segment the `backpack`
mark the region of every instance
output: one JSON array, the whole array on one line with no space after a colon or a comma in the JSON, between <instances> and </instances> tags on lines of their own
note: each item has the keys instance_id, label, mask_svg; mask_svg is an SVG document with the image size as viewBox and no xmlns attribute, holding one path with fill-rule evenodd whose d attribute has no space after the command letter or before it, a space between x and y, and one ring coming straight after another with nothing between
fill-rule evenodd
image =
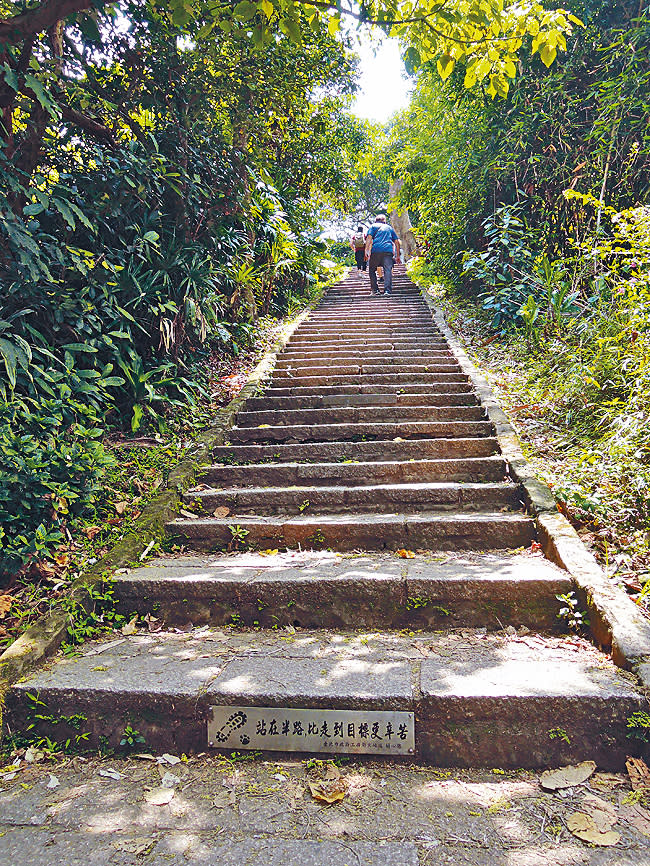
<instances>
[{"instance_id":1,"label":"backpack","mask_svg":"<svg viewBox=\"0 0 650 866\"><path fill-rule=\"evenodd\" d=\"M353 236L353 240L355 248L360 249L365 246L365 241L363 233L356 232Z\"/></svg>"}]
</instances>

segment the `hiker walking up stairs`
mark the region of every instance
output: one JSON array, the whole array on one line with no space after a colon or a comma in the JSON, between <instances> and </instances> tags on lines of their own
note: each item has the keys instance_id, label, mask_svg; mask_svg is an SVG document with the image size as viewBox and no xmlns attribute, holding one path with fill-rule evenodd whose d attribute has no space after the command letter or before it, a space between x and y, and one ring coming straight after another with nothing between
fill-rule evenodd
<instances>
[{"instance_id":1,"label":"hiker walking up stairs","mask_svg":"<svg viewBox=\"0 0 650 866\"><path fill-rule=\"evenodd\" d=\"M293 710L413 713L415 759L443 765L529 767L589 758L608 768L620 768L627 746L625 720L643 701L632 680L585 639L566 635L556 596L572 591L570 576L530 550L536 525L523 506L523 490L509 475L492 422L416 287L401 268L395 268L392 297L369 298L367 283L358 274L333 287L283 348L265 393L248 400L225 444L217 447L198 487L186 495L186 509L198 515L171 520L167 530L183 551L116 577L115 591L125 612L152 613L165 626L161 632L135 635L102 652L100 667L91 654L65 660L15 686L7 701L13 720L27 720L28 693L37 693L55 715L85 713L91 741L117 741L127 719L155 749L202 752L209 746L279 748L281 719ZM277 709L277 719L258 723L255 744L242 727L250 707ZM206 727L214 705L236 708L216 734ZM310 739L308 751L336 751L324 725L318 750ZM392 725L374 738L377 748L386 750L387 729L400 745ZM369 734L357 751L371 751ZM300 749L298 733L285 748Z\"/></svg>"}]
</instances>

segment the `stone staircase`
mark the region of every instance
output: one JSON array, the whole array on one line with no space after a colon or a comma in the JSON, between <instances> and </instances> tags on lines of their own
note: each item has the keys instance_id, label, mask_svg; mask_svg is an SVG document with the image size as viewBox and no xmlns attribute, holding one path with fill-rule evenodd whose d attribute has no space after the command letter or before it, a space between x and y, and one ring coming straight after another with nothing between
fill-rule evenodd
<instances>
[{"instance_id":1,"label":"stone staircase","mask_svg":"<svg viewBox=\"0 0 650 866\"><path fill-rule=\"evenodd\" d=\"M634 679L583 638L564 633L556 596L573 589L568 575L530 549L536 526L522 506L522 491L511 478L492 425L415 285L397 268L393 297L370 297L367 283L355 275L333 288L287 343L265 392L248 400L227 443L218 447L200 485L187 493L185 513L167 525L180 551L116 577L115 589L124 613L152 614L164 628L89 647L16 685L6 699L11 724L48 731L47 722L36 719L29 694L38 695L51 718L83 714L89 742L117 744L126 723L144 733L148 746L169 751L205 751L207 744L206 722L212 705L407 711L415 713L417 759L442 765L530 767L589 758L610 769L620 768L627 750L626 718L645 704Z\"/></svg>"},{"instance_id":2,"label":"stone staircase","mask_svg":"<svg viewBox=\"0 0 650 866\"><path fill-rule=\"evenodd\" d=\"M199 550L213 550L232 546L234 522L245 534L246 543L262 548L297 547L355 550L409 549L466 550L519 547L530 544L534 534L532 520L522 512L520 490L509 478L491 425L415 285L398 271L392 298L370 298L367 285L355 277L330 293L304 324L298 329L279 358L266 394L249 401L231 434L231 443L216 449L215 464L204 477L206 487L188 495L188 506L208 515L221 506L232 512L224 518L179 519L169 525L170 533Z\"/></svg>"}]
</instances>

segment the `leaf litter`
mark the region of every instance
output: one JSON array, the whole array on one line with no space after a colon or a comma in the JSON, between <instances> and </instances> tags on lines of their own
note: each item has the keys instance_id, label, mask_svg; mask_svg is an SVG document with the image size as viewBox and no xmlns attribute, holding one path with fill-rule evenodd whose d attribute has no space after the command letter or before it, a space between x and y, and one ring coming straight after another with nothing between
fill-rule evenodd
<instances>
[{"instance_id":1,"label":"leaf litter","mask_svg":"<svg viewBox=\"0 0 650 866\"><path fill-rule=\"evenodd\" d=\"M173 798L175 793L173 788L165 787L161 786L145 792L144 798L150 805L161 806L169 804Z\"/></svg>"},{"instance_id":2,"label":"leaf litter","mask_svg":"<svg viewBox=\"0 0 650 866\"><path fill-rule=\"evenodd\" d=\"M614 846L620 841L621 837L619 833L610 829L602 830L591 815L581 812L575 812L568 816L567 823L568 828L573 835L582 840L598 846Z\"/></svg>"},{"instance_id":3,"label":"leaf litter","mask_svg":"<svg viewBox=\"0 0 650 866\"><path fill-rule=\"evenodd\" d=\"M541 786L544 790L553 791L564 789L582 784L592 776L596 769L596 763L592 761L585 761L575 765L570 765L554 770L548 770L542 773L540 779Z\"/></svg>"}]
</instances>

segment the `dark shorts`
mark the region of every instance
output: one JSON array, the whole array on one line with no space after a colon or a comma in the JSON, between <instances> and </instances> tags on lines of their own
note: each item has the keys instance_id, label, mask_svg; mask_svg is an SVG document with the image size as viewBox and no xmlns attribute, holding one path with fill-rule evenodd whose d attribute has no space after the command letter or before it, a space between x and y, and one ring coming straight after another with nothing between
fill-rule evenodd
<instances>
[{"instance_id":1,"label":"dark shorts","mask_svg":"<svg viewBox=\"0 0 650 866\"><path fill-rule=\"evenodd\" d=\"M355 257L357 268L360 270L366 270L365 248L355 248Z\"/></svg>"}]
</instances>

